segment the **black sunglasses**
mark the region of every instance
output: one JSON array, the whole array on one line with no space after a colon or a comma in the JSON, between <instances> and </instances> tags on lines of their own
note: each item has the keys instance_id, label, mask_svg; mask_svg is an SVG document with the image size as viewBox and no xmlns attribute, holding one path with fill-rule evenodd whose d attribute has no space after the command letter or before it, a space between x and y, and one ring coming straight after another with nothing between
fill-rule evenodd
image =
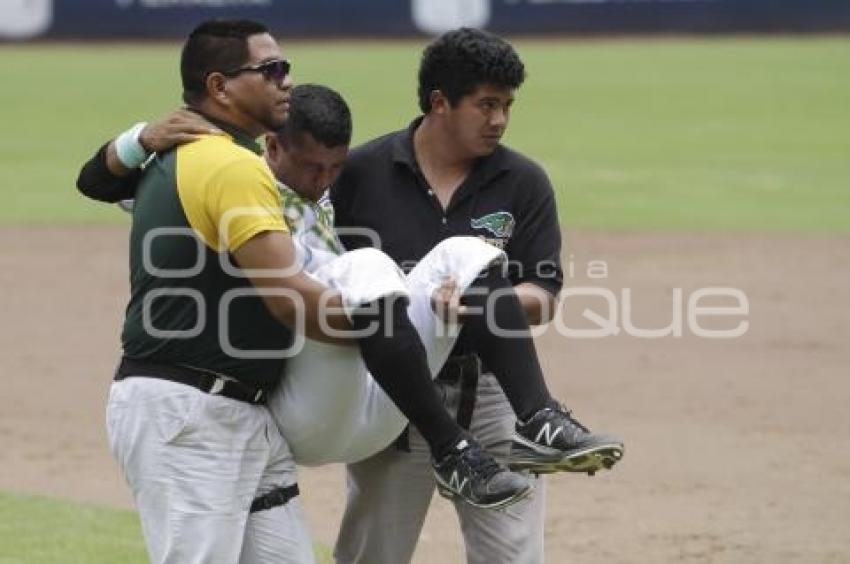
<instances>
[{"instance_id":1,"label":"black sunglasses","mask_svg":"<svg viewBox=\"0 0 850 564\"><path fill-rule=\"evenodd\" d=\"M288 60L282 59L277 59L251 66L240 67L231 71L221 71L223 75L230 77L236 76L244 72L260 72L266 80L273 81L280 83L289 75L291 68L291 64Z\"/></svg>"}]
</instances>

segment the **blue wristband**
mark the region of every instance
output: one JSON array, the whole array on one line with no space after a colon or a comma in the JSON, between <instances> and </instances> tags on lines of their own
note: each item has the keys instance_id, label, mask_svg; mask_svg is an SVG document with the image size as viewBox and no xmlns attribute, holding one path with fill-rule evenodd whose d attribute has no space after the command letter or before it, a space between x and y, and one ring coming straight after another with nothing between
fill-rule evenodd
<instances>
[{"instance_id":1,"label":"blue wristband","mask_svg":"<svg viewBox=\"0 0 850 564\"><path fill-rule=\"evenodd\" d=\"M130 170L136 169L144 163L149 155L139 141L139 137L141 132L147 124L146 122L141 122L134 125L129 129L117 137L115 141L115 146L117 157L126 168Z\"/></svg>"}]
</instances>

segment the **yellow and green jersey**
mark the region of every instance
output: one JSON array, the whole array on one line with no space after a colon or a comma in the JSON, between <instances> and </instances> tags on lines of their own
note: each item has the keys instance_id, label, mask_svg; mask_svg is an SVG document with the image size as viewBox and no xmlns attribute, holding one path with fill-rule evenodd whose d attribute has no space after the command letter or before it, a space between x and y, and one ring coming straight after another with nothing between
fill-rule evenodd
<instances>
[{"instance_id":1,"label":"yellow and green jersey","mask_svg":"<svg viewBox=\"0 0 850 564\"><path fill-rule=\"evenodd\" d=\"M130 241L131 294L122 335L124 354L129 358L157 363L190 366L220 373L251 384L266 387L274 384L281 375L285 348L291 343L291 332L272 317L254 287L232 260L231 253L254 236L265 231L289 232L282 216L282 202L270 170L259 154L259 146L245 135L219 124L229 136L207 136L156 157L146 168L136 192Z\"/></svg>"}]
</instances>

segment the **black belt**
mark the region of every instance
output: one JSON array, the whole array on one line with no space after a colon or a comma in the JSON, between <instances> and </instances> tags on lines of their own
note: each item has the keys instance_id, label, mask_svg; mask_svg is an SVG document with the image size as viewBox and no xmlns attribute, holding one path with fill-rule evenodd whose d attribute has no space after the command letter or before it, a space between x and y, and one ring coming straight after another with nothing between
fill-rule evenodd
<instances>
[{"instance_id":1,"label":"black belt","mask_svg":"<svg viewBox=\"0 0 850 564\"><path fill-rule=\"evenodd\" d=\"M250 513L255 513L261 511L267 510L284 505L293 498L299 495L299 489L297 483L292 485L277 488L264 495L254 499L250 508Z\"/></svg>"},{"instance_id":2,"label":"black belt","mask_svg":"<svg viewBox=\"0 0 850 564\"><path fill-rule=\"evenodd\" d=\"M456 420L459 426L466 430L470 428L472 418L475 407L479 377L483 369L480 359L474 354L450 356L436 377L437 381L453 384L460 384L460 394ZM406 427L396 441L396 448L410 452L409 437L409 427Z\"/></svg>"},{"instance_id":3,"label":"black belt","mask_svg":"<svg viewBox=\"0 0 850 564\"><path fill-rule=\"evenodd\" d=\"M264 389L255 387L245 383L227 378L219 374L201 369L178 365L161 364L135 360L123 357L115 374L114 380L119 381L129 377L147 377L161 379L180 383L194 387L206 393L222 396L252 404L262 404L266 402L267 393Z\"/></svg>"}]
</instances>

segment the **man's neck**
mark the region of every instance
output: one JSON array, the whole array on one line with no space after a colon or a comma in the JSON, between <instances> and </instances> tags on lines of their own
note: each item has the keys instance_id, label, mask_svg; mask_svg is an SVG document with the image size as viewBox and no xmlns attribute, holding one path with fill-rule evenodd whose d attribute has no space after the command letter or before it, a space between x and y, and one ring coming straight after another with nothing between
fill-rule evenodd
<instances>
[{"instance_id":1,"label":"man's neck","mask_svg":"<svg viewBox=\"0 0 850 564\"><path fill-rule=\"evenodd\" d=\"M444 210L448 209L455 193L473 168L475 158L464 155L452 137L430 116L426 116L414 133L413 140L415 158L421 172L430 187Z\"/></svg>"},{"instance_id":2,"label":"man's neck","mask_svg":"<svg viewBox=\"0 0 850 564\"><path fill-rule=\"evenodd\" d=\"M414 132L413 141L415 157L420 168L462 175L466 175L473 167L475 158L463 154L456 146L455 140L427 114Z\"/></svg>"},{"instance_id":3,"label":"man's neck","mask_svg":"<svg viewBox=\"0 0 850 564\"><path fill-rule=\"evenodd\" d=\"M240 116L236 116L232 113L223 108L212 103L208 99L201 102L192 108L203 115L215 119L241 131L244 135L252 139L256 139L265 132L262 130L257 131L257 125Z\"/></svg>"}]
</instances>

